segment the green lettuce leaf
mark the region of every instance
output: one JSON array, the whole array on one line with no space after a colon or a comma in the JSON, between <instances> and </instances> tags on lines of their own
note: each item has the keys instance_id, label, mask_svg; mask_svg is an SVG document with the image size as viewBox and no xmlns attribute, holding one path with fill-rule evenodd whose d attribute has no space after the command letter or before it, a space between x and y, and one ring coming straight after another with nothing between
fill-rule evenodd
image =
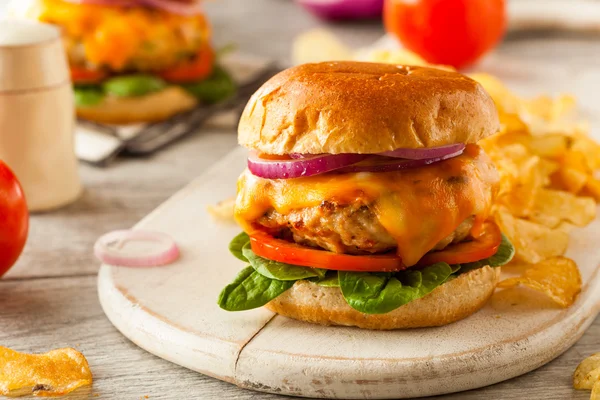
<instances>
[{"instance_id":1,"label":"green lettuce leaf","mask_svg":"<svg viewBox=\"0 0 600 400\"><path fill-rule=\"evenodd\" d=\"M407 270L399 272L393 276L388 273L372 273L339 271L338 275L341 290L345 299L350 306L358 311L368 314L383 314L393 311L401 306L424 296L445 282L452 273L453 269L447 263L437 263L419 270Z\"/></svg>"},{"instance_id":2,"label":"green lettuce leaf","mask_svg":"<svg viewBox=\"0 0 600 400\"><path fill-rule=\"evenodd\" d=\"M325 277L327 270L292 265L271 260L258 256L253 252L248 241L242 250L243 255L257 272L266 277L272 279L276 279L282 281L293 281L315 277L321 278Z\"/></svg>"},{"instance_id":3,"label":"green lettuce leaf","mask_svg":"<svg viewBox=\"0 0 600 400\"><path fill-rule=\"evenodd\" d=\"M248 243L250 243L250 237L245 232L241 232L230 242L229 247L229 251L237 258L244 262L248 262L248 260L243 254L243 247Z\"/></svg>"},{"instance_id":4,"label":"green lettuce leaf","mask_svg":"<svg viewBox=\"0 0 600 400\"><path fill-rule=\"evenodd\" d=\"M238 274L232 283L226 286L220 294L218 300L218 305L223 309L230 311L239 311L253 309L263 306L283 293L294 285L294 281L283 281L270 279L258 273L250 265Z\"/></svg>"}]
</instances>

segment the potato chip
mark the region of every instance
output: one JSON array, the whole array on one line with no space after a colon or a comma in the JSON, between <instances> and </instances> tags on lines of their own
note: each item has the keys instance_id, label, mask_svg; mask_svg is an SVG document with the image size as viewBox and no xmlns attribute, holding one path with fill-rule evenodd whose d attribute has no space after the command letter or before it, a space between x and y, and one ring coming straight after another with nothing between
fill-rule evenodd
<instances>
[{"instance_id":1,"label":"potato chip","mask_svg":"<svg viewBox=\"0 0 600 400\"><path fill-rule=\"evenodd\" d=\"M547 172L540 167L541 161L539 157L530 155L525 147L517 144L506 147L500 153L500 157L492 157L500 172L501 180L505 178L506 182L502 186L497 198L497 202L505 206L514 216L527 217L531 212L535 203L536 194L549 179L546 175Z\"/></svg>"},{"instance_id":2,"label":"potato chip","mask_svg":"<svg viewBox=\"0 0 600 400\"><path fill-rule=\"evenodd\" d=\"M551 181L550 177L556 172L560 169L560 165L556 162L546 159L539 159L538 168L538 173L541 175L544 186L550 185Z\"/></svg>"},{"instance_id":3,"label":"potato chip","mask_svg":"<svg viewBox=\"0 0 600 400\"><path fill-rule=\"evenodd\" d=\"M577 101L573 96L564 94L554 98L545 95L539 96L523 103L524 109L528 113L539 117L547 121L553 121L565 118L577 117Z\"/></svg>"},{"instance_id":4,"label":"potato chip","mask_svg":"<svg viewBox=\"0 0 600 400\"><path fill-rule=\"evenodd\" d=\"M471 74L470 77L480 83L490 95L496 104L500 113L515 114L520 111L522 101L504 86L500 80L491 75L483 73L478 73L474 74Z\"/></svg>"},{"instance_id":5,"label":"potato chip","mask_svg":"<svg viewBox=\"0 0 600 400\"><path fill-rule=\"evenodd\" d=\"M591 390L596 382L600 379L600 353L595 353L583 360L577 367L573 375L573 387L576 389L584 389Z\"/></svg>"},{"instance_id":6,"label":"potato chip","mask_svg":"<svg viewBox=\"0 0 600 400\"><path fill-rule=\"evenodd\" d=\"M596 216L596 204L593 198L589 197L578 197L569 192L546 189L540 189L536 195L534 208L538 213L556 217L560 220L568 221L578 226L585 226L594 220Z\"/></svg>"},{"instance_id":7,"label":"potato chip","mask_svg":"<svg viewBox=\"0 0 600 400\"><path fill-rule=\"evenodd\" d=\"M569 222L563 221L554 229L562 231L568 234L569 234L577 227Z\"/></svg>"},{"instance_id":8,"label":"potato chip","mask_svg":"<svg viewBox=\"0 0 600 400\"><path fill-rule=\"evenodd\" d=\"M10 396L31 394L38 396L58 396L67 394L80 387L92 384L92 375L87 361L81 353L71 348L60 349L37 355L20 353L5 347L0 346L0 395Z\"/></svg>"},{"instance_id":9,"label":"potato chip","mask_svg":"<svg viewBox=\"0 0 600 400\"><path fill-rule=\"evenodd\" d=\"M499 208L494 214L494 219L504 233L509 239L516 249L515 260L535 264L549 258L562 255L566 251L569 239L568 234L561 230L553 229L547 227L536 223L515 217L505 208Z\"/></svg>"},{"instance_id":10,"label":"potato chip","mask_svg":"<svg viewBox=\"0 0 600 400\"><path fill-rule=\"evenodd\" d=\"M555 257L544 260L528 268L520 277L506 279L498 284L498 288L510 288L521 284L541 292L545 294L559 305L566 308L573 304L581 290L581 277L577 266L573 260L563 257Z\"/></svg>"},{"instance_id":11,"label":"potato chip","mask_svg":"<svg viewBox=\"0 0 600 400\"><path fill-rule=\"evenodd\" d=\"M570 148L575 151L582 155L585 159L586 164L589 169L594 170L600 169L600 145L591 139L584 133L580 133L574 138Z\"/></svg>"},{"instance_id":12,"label":"potato chip","mask_svg":"<svg viewBox=\"0 0 600 400\"><path fill-rule=\"evenodd\" d=\"M536 168L537 161L531 158L531 162L523 165L520 174L513 185L510 191L496 200L507 207L514 216L526 216L530 214L535 202L536 194L542 185L541 176L537 173Z\"/></svg>"},{"instance_id":13,"label":"potato chip","mask_svg":"<svg viewBox=\"0 0 600 400\"><path fill-rule=\"evenodd\" d=\"M557 216L549 214L545 214L541 212L534 210L527 216L527 220L550 228L558 228L561 223L561 218Z\"/></svg>"},{"instance_id":14,"label":"potato chip","mask_svg":"<svg viewBox=\"0 0 600 400\"><path fill-rule=\"evenodd\" d=\"M405 49L389 50L376 49L363 53L358 53L357 58L364 58L369 61L376 62L394 64L399 64L421 66L430 66L430 64L418 55Z\"/></svg>"},{"instance_id":15,"label":"potato chip","mask_svg":"<svg viewBox=\"0 0 600 400\"><path fill-rule=\"evenodd\" d=\"M600 381L596 381L592 389L591 395L590 396L590 400L600 400Z\"/></svg>"},{"instance_id":16,"label":"potato chip","mask_svg":"<svg viewBox=\"0 0 600 400\"><path fill-rule=\"evenodd\" d=\"M593 178L595 177L589 176L587 180L581 193L582 194L584 195L593 197L597 202L600 202L600 180Z\"/></svg>"},{"instance_id":17,"label":"potato chip","mask_svg":"<svg viewBox=\"0 0 600 400\"><path fill-rule=\"evenodd\" d=\"M571 149L562 155L559 160L560 164L564 167L574 169L583 173L591 173L592 171L589 167L586 161L586 158L582 152L575 150Z\"/></svg>"},{"instance_id":18,"label":"potato chip","mask_svg":"<svg viewBox=\"0 0 600 400\"><path fill-rule=\"evenodd\" d=\"M555 158L561 157L567 150L568 146L568 140L565 136L559 135L547 135L549 136L529 137L528 140L524 140L524 143L532 153L542 157Z\"/></svg>"},{"instance_id":19,"label":"potato chip","mask_svg":"<svg viewBox=\"0 0 600 400\"><path fill-rule=\"evenodd\" d=\"M206 207L210 215L217 219L225 221L233 221L234 217L235 197L233 197L220 202L215 205L210 205Z\"/></svg>"},{"instance_id":20,"label":"potato chip","mask_svg":"<svg viewBox=\"0 0 600 400\"><path fill-rule=\"evenodd\" d=\"M588 175L585 173L575 169L567 167L559 167L551 176L551 183L554 188L565 190L569 192L574 194L579 193L583 189L586 184L588 180Z\"/></svg>"},{"instance_id":21,"label":"potato chip","mask_svg":"<svg viewBox=\"0 0 600 400\"><path fill-rule=\"evenodd\" d=\"M292 52L292 58L294 63L299 64L315 62L353 60L353 54L350 48L346 46L338 40L336 36L324 29L316 29L304 33L298 36L294 42Z\"/></svg>"}]
</instances>

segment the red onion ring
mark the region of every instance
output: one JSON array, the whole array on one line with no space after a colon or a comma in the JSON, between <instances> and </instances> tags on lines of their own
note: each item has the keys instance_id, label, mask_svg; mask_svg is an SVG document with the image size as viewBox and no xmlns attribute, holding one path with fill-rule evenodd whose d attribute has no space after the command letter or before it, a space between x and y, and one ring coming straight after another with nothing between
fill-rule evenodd
<instances>
[{"instance_id":1,"label":"red onion ring","mask_svg":"<svg viewBox=\"0 0 600 400\"><path fill-rule=\"evenodd\" d=\"M383 0L300 0L296 1L314 14L322 18L335 20L342 19L351 19L372 18L381 17L383 6Z\"/></svg>"},{"instance_id":2,"label":"red onion ring","mask_svg":"<svg viewBox=\"0 0 600 400\"><path fill-rule=\"evenodd\" d=\"M104 235L97 240L94 246L94 252L96 257L105 264L129 267L147 267L167 265L178 259L180 254L179 249L174 241L169 235L158 232L135 230L117 230ZM123 248L125 244L132 241L145 242L150 242L156 244L157 249L149 253L146 251L142 254L136 254Z\"/></svg>"},{"instance_id":3,"label":"red onion ring","mask_svg":"<svg viewBox=\"0 0 600 400\"><path fill-rule=\"evenodd\" d=\"M402 148L391 151L380 153L378 155L389 157L400 158L414 160L428 159L442 157L458 152L462 152L466 146L463 142L462 143L454 144L430 148L406 149Z\"/></svg>"},{"instance_id":4,"label":"red onion ring","mask_svg":"<svg viewBox=\"0 0 600 400\"><path fill-rule=\"evenodd\" d=\"M62 0L74 4L84 4L99 5L116 6L131 7L135 6L140 5L141 1L139 0Z\"/></svg>"},{"instance_id":5,"label":"red onion ring","mask_svg":"<svg viewBox=\"0 0 600 400\"><path fill-rule=\"evenodd\" d=\"M174 0L65 0L65 1L76 4L84 4L101 5L123 7L138 7L143 6L160 9L175 14L186 16L196 15L202 13L201 1L199 0L180 1Z\"/></svg>"},{"instance_id":6,"label":"red onion ring","mask_svg":"<svg viewBox=\"0 0 600 400\"><path fill-rule=\"evenodd\" d=\"M163 9L165 11L175 14L186 16L196 15L202 13L201 1L197 0L193 0L184 2L180 1L166 0L141 0L144 4L151 7Z\"/></svg>"},{"instance_id":7,"label":"red onion ring","mask_svg":"<svg viewBox=\"0 0 600 400\"><path fill-rule=\"evenodd\" d=\"M248 159L248 168L253 175L263 178L270 179L287 179L311 176L328 172L343 168L359 162L369 157L369 155L353 154L323 155L319 155L296 159L286 160L271 160L260 158L255 152L251 152Z\"/></svg>"},{"instance_id":8,"label":"red onion ring","mask_svg":"<svg viewBox=\"0 0 600 400\"><path fill-rule=\"evenodd\" d=\"M451 158L455 157L462 154L463 150L456 151L457 152L440 157L425 159L414 160L398 159L382 160L371 165L354 165L337 170L335 172L344 173L371 172L386 172L402 170L421 167L428 165Z\"/></svg>"}]
</instances>

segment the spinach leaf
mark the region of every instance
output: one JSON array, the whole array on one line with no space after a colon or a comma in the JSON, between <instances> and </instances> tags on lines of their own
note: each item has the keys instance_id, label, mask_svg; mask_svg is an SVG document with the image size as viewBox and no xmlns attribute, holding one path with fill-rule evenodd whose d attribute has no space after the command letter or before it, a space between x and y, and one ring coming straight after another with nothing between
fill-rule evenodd
<instances>
[{"instance_id":1,"label":"spinach leaf","mask_svg":"<svg viewBox=\"0 0 600 400\"><path fill-rule=\"evenodd\" d=\"M105 95L100 86L92 85L78 85L73 88L74 94L74 102L77 107L82 108L94 106L102 102L105 97Z\"/></svg>"},{"instance_id":2,"label":"spinach leaf","mask_svg":"<svg viewBox=\"0 0 600 400\"><path fill-rule=\"evenodd\" d=\"M515 249L512 244L504 234L502 234L502 240L497 252L492 256L483 260L480 260L475 262L460 264L460 270L457 272L460 274L479 268L489 265L491 267L496 267L504 265L511 261L515 253Z\"/></svg>"},{"instance_id":3,"label":"spinach leaf","mask_svg":"<svg viewBox=\"0 0 600 400\"><path fill-rule=\"evenodd\" d=\"M328 271L326 275L324 277L320 278L310 278L309 280L318 285L324 287L332 287L339 288L340 286L339 282L338 273L337 271Z\"/></svg>"},{"instance_id":4,"label":"spinach leaf","mask_svg":"<svg viewBox=\"0 0 600 400\"><path fill-rule=\"evenodd\" d=\"M250 246L250 243L246 243L242 250L243 256L247 258L252 267L260 274L268 278L283 281L294 281L314 277L322 278L326 275L327 271L322 269L312 268L292 265L271 260L258 256L253 252Z\"/></svg>"},{"instance_id":5,"label":"spinach leaf","mask_svg":"<svg viewBox=\"0 0 600 400\"><path fill-rule=\"evenodd\" d=\"M182 85L183 88L196 97L202 102L206 104L213 104L225 100L234 94L236 90L236 86L233 80L227 71L221 67L217 66L209 77L203 80L196 82Z\"/></svg>"},{"instance_id":6,"label":"spinach leaf","mask_svg":"<svg viewBox=\"0 0 600 400\"><path fill-rule=\"evenodd\" d=\"M342 293L345 299L350 306L358 311L368 314L383 314L393 311L401 306L424 296L445 282L452 273L452 269L447 263L437 263L419 270L409 270L401 271L394 275L382 273L349 272L339 271L339 281Z\"/></svg>"},{"instance_id":7,"label":"spinach leaf","mask_svg":"<svg viewBox=\"0 0 600 400\"><path fill-rule=\"evenodd\" d=\"M218 305L223 309L230 311L239 311L252 309L260 307L266 304L283 293L294 285L294 281L281 281L267 278L255 271L252 267L248 266L238 274L232 283L226 286L220 294L218 300Z\"/></svg>"},{"instance_id":8,"label":"spinach leaf","mask_svg":"<svg viewBox=\"0 0 600 400\"><path fill-rule=\"evenodd\" d=\"M114 77L109 79L104 82L103 87L105 92L118 97L132 97L143 96L164 89L167 85L165 81L153 75L138 74L134 75L127 75Z\"/></svg>"},{"instance_id":9,"label":"spinach leaf","mask_svg":"<svg viewBox=\"0 0 600 400\"><path fill-rule=\"evenodd\" d=\"M230 242L229 247L229 251L237 258L245 262L248 262L248 260L243 254L242 250L245 245L250 242L250 237L245 232L241 232Z\"/></svg>"}]
</instances>

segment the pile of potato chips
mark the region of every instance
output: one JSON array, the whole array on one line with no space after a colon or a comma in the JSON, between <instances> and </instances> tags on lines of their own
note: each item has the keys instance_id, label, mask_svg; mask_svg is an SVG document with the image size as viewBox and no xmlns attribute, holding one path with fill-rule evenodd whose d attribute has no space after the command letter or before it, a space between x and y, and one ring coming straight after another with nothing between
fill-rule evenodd
<instances>
[{"instance_id":1,"label":"pile of potato chips","mask_svg":"<svg viewBox=\"0 0 600 400\"><path fill-rule=\"evenodd\" d=\"M555 98L540 96L533 99L524 99L513 93L496 78L486 74L474 74L470 76L481 83L496 103L501 123L501 132L479 143L495 162L501 177L500 189L493 210L493 218L517 249L513 265L521 266L522 276L508 279L500 283L499 287L506 288L522 284L546 294L560 306L567 307L573 304L581 288L581 279L578 268L572 260L562 257L568 246L570 230L575 226L583 227L596 218L597 203L600 199L600 181L593 176L600 167L600 146L589 137L589 126L578 118L575 98L565 95ZM298 38L294 48L295 62L307 62L328 61L345 57L365 61L426 66L448 69L453 67L430 65L418 56L405 50L372 50L352 52L327 31L320 30L306 33Z\"/></svg>"},{"instance_id":2,"label":"pile of potato chips","mask_svg":"<svg viewBox=\"0 0 600 400\"><path fill-rule=\"evenodd\" d=\"M542 96L530 100L520 98L506 88L498 79L486 74L473 74L473 78L482 84L495 101L498 109L502 128L500 133L484 140L479 143L493 159L501 175L501 187L494 208L494 219L516 247L515 263L525 265L522 277L509 279L501 283L498 287L510 287L520 283L545 293L562 306L567 307L573 303L581 286L581 280L575 263L562 257L568 247L569 233L573 226L582 227L595 220L600 183L593 175L600 167L600 146L589 137L588 126L578 119L575 99L567 94L554 98Z\"/></svg>"}]
</instances>

